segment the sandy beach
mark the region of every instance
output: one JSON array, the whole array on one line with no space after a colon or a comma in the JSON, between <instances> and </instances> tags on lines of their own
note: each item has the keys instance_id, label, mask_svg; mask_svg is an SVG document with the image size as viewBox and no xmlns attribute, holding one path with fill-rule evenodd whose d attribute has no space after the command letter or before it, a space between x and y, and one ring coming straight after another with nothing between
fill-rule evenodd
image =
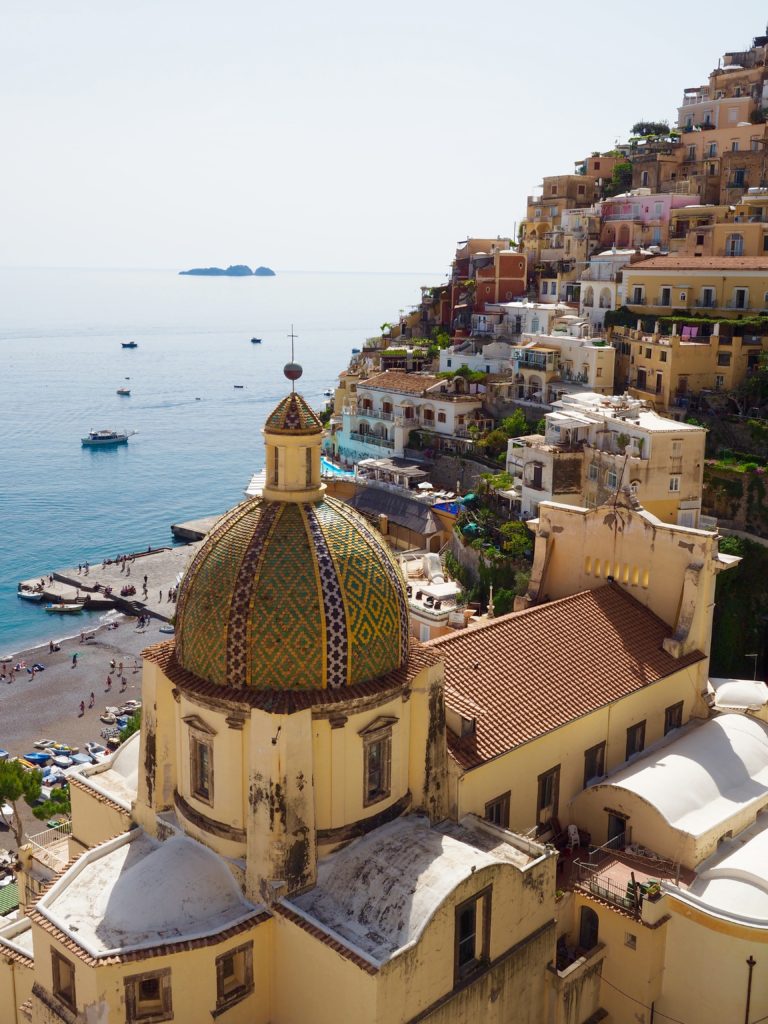
<instances>
[{"instance_id":1,"label":"sandy beach","mask_svg":"<svg viewBox=\"0 0 768 1024\"><path fill-rule=\"evenodd\" d=\"M12 665L24 662L29 667L38 662L45 668L33 676L24 669L17 671L13 683L0 679L0 746L15 756L32 750L35 740L44 737L82 747L89 739L102 743L100 716L106 705L117 705L128 698L141 699L141 671L134 671L136 663L141 664L141 650L169 636L159 631L164 622L153 618L145 629L137 630L137 619L118 615L113 618L118 628L99 627L92 642L80 643L79 634L70 639L60 641L60 650L50 654L48 643L13 655ZM36 819L25 806L23 816L26 832L33 833L45 830L45 823ZM0 847L13 847L12 836L5 830L0 830ZM110 659L123 663L123 680L110 670ZM95 698L94 708L87 708L92 691ZM112 679L111 692L106 692L107 675ZM80 701L86 704L85 714L80 716ZM77 657L76 668L71 664L75 653ZM65 624L57 621L56 625L60 630ZM65 625L71 628L77 625L74 621ZM7 675L11 663L4 663Z\"/></svg>"}]
</instances>

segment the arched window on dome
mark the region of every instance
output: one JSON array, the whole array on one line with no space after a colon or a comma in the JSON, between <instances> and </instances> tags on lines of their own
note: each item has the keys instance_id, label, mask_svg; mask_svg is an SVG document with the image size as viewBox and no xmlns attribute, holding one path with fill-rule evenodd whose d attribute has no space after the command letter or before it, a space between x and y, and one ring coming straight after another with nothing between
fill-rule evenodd
<instances>
[{"instance_id":1,"label":"arched window on dome","mask_svg":"<svg viewBox=\"0 0 768 1024\"><path fill-rule=\"evenodd\" d=\"M309 487L313 484L312 448L308 447L305 449L306 467L306 486Z\"/></svg>"},{"instance_id":2,"label":"arched window on dome","mask_svg":"<svg viewBox=\"0 0 768 1024\"><path fill-rule=\"evenodd\" d=\"M279 473L279 452L277 446L271 446L271 478L270 482L274 485L278 485Z\"/></svg>"}]
</instances>

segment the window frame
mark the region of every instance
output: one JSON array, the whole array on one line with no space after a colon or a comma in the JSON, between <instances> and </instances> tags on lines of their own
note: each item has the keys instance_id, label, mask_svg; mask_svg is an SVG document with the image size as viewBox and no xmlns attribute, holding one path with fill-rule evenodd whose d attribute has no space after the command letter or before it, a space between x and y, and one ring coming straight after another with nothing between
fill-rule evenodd
<instances>
[{"instance_id":1,"label":"window frame","mask_svg":"<svg viewBox=\"0 0 768 1024\"><path fill-rule=\"evenodd\" d=\"M51 948L52 982L53 995L66 1007L73 1013L77 1014L76 985L76 972L74 963L64 956L56 949ZM62 967L69 972L71 979L71 1000L67 994L67 990L62 984Z\"/></svg>"},{"instance_id":2,"label":"window frame","mask_svg":"<svg viewBox=\"0 0 768 1024\"><path fill-rule=\"evenodd\" d=\"M509 790L485 803L484 819L497 827L508 829L510 816L511 791ZM498 807L498 822L492 814Z\"/></svg>"},{"instance_id":3,"label":"window frame","mask_svg":"<svg viewBox=\"0 0 768 1024\"><path fill-rule=\"evenodd\" d=\"M664 729L664 736L667 736L669 732L682 727L682 723L684 707L684 701L681 700L665 708Z\"/></svg>"},{"instance_id":4,"label":"window frame","mask_svg":"<svg viewBox=\"0 0 768 1024\"><path fill-rule=\"evenodd\" d=\"M492 886L488 886L456 905L454 920L454 987L490 964L490 937L492 906ZM460 917L471 905L474 911L474 931L475 949L474 956L464 962L460 962L461 942L459 925ZM477 926L477 906L482 904L481 913L480 930ZM480 940L480 947L478 952L478 936Z\"/></svg>"},{"instance_id":5,"label":"window frame","mask_svg":"<svg viewBox=\"0 0 768 1024\"><path fill-rule=\"evenodd\" d=\"M561 765L557 764L539 775L537 779L537 800L536 821L538 826L545 825L554 817L558 816L559 802L559 793ZM552 794L550 803L544 803L543 798L551 778ZM542 812L549 808L546 819L542 821Z\"/></svg>"},{"instance_id":6,"label":"window frame","mask_svg":"<svg viewBox=\"0 0 768 1024\"><path fill-rule=\"evenodd\" d=\"M392 749L393 727L398 720L394 718L382 718L376 720L359 733L362 740L363 766L363 806L367 808L389 798L392 791ZM372 790L370 784L373 749L381 747L381 783L376 789Z\"/></svg>"},{"instance_id":7,"label":"window frame","mask_svg":"<svg viewBox=\"0 0 768 1024\"><path fill-rule=\"evenodd\" d=\"M629 760L631 757L643 752L645 748L646 726L646 720L643 720L628 727L626 731L626 737L625 760ZM640 736L640 746L636 745L634 740L635 736ZM629 749L631 745L634 749Z\"/></svg>"},{"instance_id":8,"label":"window frame","mask_svg":"<svg viewBox=\"0 0 768 1024\"><path fill-rule=\"evenodd\" d=\"M165 968L154 971L144 972L140 974L124 977L124 987L127 1024L152 1024L173 1019L172 993L171 982L171 968ZM145 1007L140 1006L140 987L144 982L158 980L159 986L159 1000L152 1000L152 1004Z\"/></svg>"},{"instance_id":9,"label":"window frame","mask_svg":"<svg viewBox=\"0 0 768 1024\"><path fill-rule=\"evenodd\" d=\"M583 787L584 789L591 780L604 777L605 773L605 760L606 742L603 741L584 750L584 774ZM588 756L598 751L600 752L600 772L596 774L588 771Z\"/></svg>"},{"instance_id":10,"label":"window frame","mask_svg":"<svg viewBox=\"0 0 768 1024\"><path fill-rule=\"evenodd\" d=\"M229 950L217 956L215 962L217 986L217 997L216 1010L227 1009L246 998L254 992L253 951L253 942L252 941ZM224 964L231 957L242 957L243 969L243 981L236 987L228 991L224 991Z\"/></svg>"},{"instance_id":11,"label":"window frame","mask_svg":"<svg viewBox=\"0 0 768 1024\"><path fill-rule=\"evenodd\" d=\"M214 742L215 732L196 716L189 716L183 720L188 728L190 785L190 795L195 799L209 806L214 807ZM203 749L207 750L208 764L207 770L208 780L207 789L202 786L201 774L200 752Z\"/></svg>"}]
</instances>

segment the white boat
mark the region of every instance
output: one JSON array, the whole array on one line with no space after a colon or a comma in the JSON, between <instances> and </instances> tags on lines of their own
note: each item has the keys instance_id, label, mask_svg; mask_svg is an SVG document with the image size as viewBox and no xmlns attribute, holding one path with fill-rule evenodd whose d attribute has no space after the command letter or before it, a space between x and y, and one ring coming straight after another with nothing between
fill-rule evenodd
<instances>
[{"instance_id":1,"label":"white boat","mask_svg":"<svg viewBox=\"0 0 768 1024\"><path fill-rule=\"evenodd\" d=\"M323 394L324 394L324 397L333 397L335 392L331 389L326 389Z\"/></svg>"},{"instance_id":2,"label":"white boat","mask_svg":"<svg viewBox=\"0 0 768 1024\"><path fill-rule=\"evenodd\" d=\"M49 613L64 614L76 614L82 612L84 607L84 603L62 603L58 604L50 604L46 606L45 611Z\"/></svg>"},{"instance_id":3,"label":"white boat","mask_svg":"<svg viewBox=\"0 0 768 1024\"><path fill-rule=\"evenodd\" d=\"M16 591L18 597L27 601L38 602L42 601L44 594L41 592L37 592L20 589Z\"/></svg>"},{"instance_id":4,"label":"white boat","mask_svg":"<svg viewBox=\"0 0 768 1024\"><path fill-rule=\"evenodd\" d=\"M81 441L83 446L109 446L127 443L129 437L133 435L136 431L129 431L119 432L111 430L104 429L100 430L91 430L87 436L82 438Z\"/></svg>"},{"instance_id":5,"label":"white boat","mask_svg":"<svg viewBox=\"0 0 768 1024\"><path fill-rule=\"evenodd\" d=\"M131 392L130 388L122 387L117 389L116 394L120 396L130 396Z\"/></svg>"}]
</instances>

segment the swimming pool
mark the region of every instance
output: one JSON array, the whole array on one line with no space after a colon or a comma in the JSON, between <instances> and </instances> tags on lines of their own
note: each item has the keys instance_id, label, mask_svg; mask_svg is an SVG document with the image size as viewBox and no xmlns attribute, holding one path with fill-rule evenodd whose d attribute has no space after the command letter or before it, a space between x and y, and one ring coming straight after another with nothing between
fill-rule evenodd
<instances>
[{"instance_id":1,"label":"swimming pool","mask_svg":"<svg viewBox=\"0 0 768 1024\"><path fill-rule=\"evenodd\" d=\"M354 473L342 469L329 460L325 456L321 456L321 474L342 477L353 477Z\"/></svg>"}]
</instances>

